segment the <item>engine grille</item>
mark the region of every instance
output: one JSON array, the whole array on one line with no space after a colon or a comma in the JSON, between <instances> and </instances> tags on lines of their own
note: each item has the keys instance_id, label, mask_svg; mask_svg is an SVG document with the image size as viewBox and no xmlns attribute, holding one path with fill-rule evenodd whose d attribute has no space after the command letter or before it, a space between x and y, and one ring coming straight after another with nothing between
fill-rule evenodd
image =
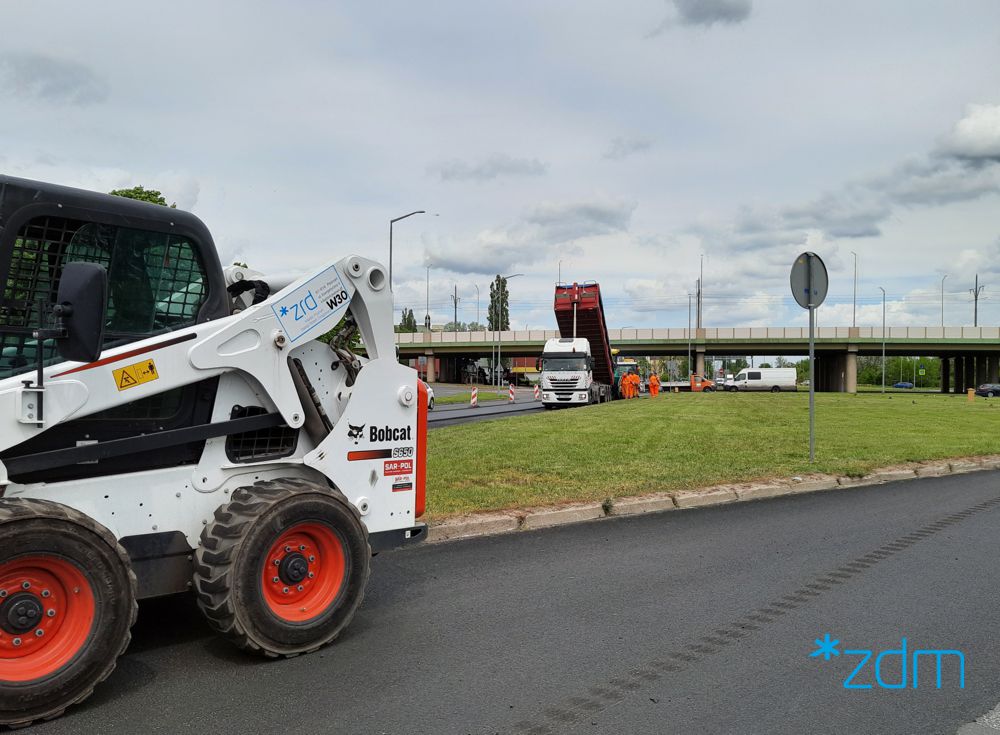
<instances>
[{"instance_id":1,"label":"engine grille","mask_svg":"<svg viewBox=\"0 0 1000 735\"><path fill-rule=\"evenodd\" d=\"M573 394L582 389L581 379L551 378L549 382L551 392L555 394L556 398L559 400L567 401L571 399Z\"/></svg>"},{"instance_id":2,"label":"engine grille","mask_svg":"<svg viewBox=\"0 0 1000 735\"><path fill-rule=\"evenodd\" d=\"M226 453L231 462L250 462L285 457L294 453L299 431L283 425L261 430L229 435L226 442ZM257 406L234 406L230 414L233 419L266 414L267 409Z\"/></svg>"}]
</instances>

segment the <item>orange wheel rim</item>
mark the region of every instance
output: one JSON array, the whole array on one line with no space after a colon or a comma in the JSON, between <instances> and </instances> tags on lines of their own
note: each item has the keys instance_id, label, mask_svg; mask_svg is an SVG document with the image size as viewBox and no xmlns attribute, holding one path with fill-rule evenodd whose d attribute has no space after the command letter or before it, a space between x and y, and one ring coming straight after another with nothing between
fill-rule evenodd
<instances>
[{"instance_id":1,"label":"orange wheel rim","mask_svg":"<svg viewBox=\"0 0 1000 735\"><path fill-rule=\"evenodd\" d=\"M59 557L46 555L30 555L0 564L0 682L28 682L43 678L59 670L68 663L84 648L94 626L96 606L93 590L82 570L73 563Z\"/></svg>"},{"instance_id":2,"label":"orange wheel rim","mask_svg":"<svg viewBox=\"0 0 1000 735\"><path fill-rule=\"evenodd\" d=\"M261 583L263 598L269 610L283 621L297 623L307 622L325 613L341 594L347 580L347 553L340 535L330 527L316 522L304 522L285 530L272 545L262 564Z\"/></svg>"}]
</instances>

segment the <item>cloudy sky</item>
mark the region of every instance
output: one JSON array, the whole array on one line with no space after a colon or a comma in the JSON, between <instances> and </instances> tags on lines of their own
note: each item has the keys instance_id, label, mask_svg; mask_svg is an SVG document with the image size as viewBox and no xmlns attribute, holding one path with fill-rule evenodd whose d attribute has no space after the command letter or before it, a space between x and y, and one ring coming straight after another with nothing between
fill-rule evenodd
<instances>
[{"instance_id":1,"label":"cloudy sky","mask_svg":"<svg viewBox=\"0 0 1000 735\"><path fill-rule=\"evenodd\" d=\"M450 320L452 290L458 288L460 320L476 319L478 284L483 322L493 274L525 273L510 283L514 326L552 327L551 289L556 278L601 282L612 326L682 326L704 254L706 326L795 325L805 321L788 292L788 269L797 252L813 250L825 258L831 277L830 297L819 313L820 325L851 324L854 254L858 261L858 324L881 323L881 286L886 287L891 325L940 325L943 275L947 324L971 324L973 276L981 275L980 324L1000 323L1000 2L980 1L634 0L628 3L545 0L346 3L298 2L173 2L156 5L105 0L100 4L39 1L3 4L4 42L0 50L0 172L99 190L138 184L158 189L208 223L225 260L242 259L262 270L304 269L353 251L387 260L388 219L419 208L429 211L395 225L396 304L424 316L426 264L430 264L430 308L435 324Z\"/></svg>"}]
</instances>

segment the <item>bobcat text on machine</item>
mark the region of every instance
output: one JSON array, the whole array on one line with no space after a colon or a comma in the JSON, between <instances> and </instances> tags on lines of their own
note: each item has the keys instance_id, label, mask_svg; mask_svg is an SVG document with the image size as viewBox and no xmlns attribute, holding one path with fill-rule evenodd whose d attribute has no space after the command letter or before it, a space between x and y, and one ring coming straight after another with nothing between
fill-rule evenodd
<instances>
[{"instance_id":1,"label":"bobcat text on machine","mask_svg":"<svg viewBox=\"0 0 1000 735\"><path fill-rule=\"evenodd\" d=\"M0 271L4 285L0 317L0 725L19 725L51 717L87 697L112 670L129 641L138 599L193 590L210 625L241 647L274 657L310 652L333 640L350 621L363 599L372 552L423 540L427 395L414 370L398 364L394 347L392 298L383 266L362 257L346 256L298 279L257 277L243 268L222 268L211 235L199 219L180 210L0 175ZM333 332L329 345L316 339Z\"/></svg>"}]
</instances>

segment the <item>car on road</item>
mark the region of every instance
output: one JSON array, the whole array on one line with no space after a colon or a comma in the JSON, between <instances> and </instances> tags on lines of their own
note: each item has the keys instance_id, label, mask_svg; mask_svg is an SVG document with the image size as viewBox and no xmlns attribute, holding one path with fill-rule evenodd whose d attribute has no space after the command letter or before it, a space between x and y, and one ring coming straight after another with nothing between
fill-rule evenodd
<instances>
[{"instance_id":1,"label":"car on road","mask_svg":"<svg viewBox=\"0 0 1000 735\"><path fill-rule=\"evenodd\" d=\"M428 410L434 410L435 399L433 389L429 384L421 380L426 389L427 393Z\"/></svg>"},{"instance_id":2,"label":"car on road","mask_svg":"<svg viewBox=\"0 0 1000 735\"><path fill-rule=\"evenodd\" d=\"M989 398L996 397L1000 397L1000 383L983 383L975 391L975 395Z\"/></svg>"},{"instance_id":3,"label":"car on road","mask_svg":"<svg viewBox=\"0 0 1000 735\"><path fill-rule=\"evenodd\" d=\"M915 385L911 382L907 381L901 381L894 384L892 388L905 389L913 389Z\"/></svg>"}]
</instances>

